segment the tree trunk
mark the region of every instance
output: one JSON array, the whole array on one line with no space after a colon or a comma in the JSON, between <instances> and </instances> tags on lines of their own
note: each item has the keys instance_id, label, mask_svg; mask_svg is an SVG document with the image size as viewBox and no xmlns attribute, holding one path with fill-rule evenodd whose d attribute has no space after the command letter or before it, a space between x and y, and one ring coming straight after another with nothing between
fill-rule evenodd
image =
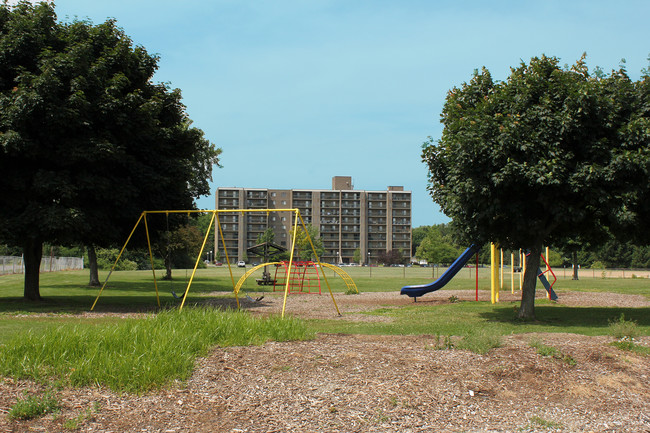
<instances>
[{"instance_id":1,"label":"tree trunk","mask_svg":"<svg viewBox=\"0 0 650 433\"><path fill-rule=\"evenodd\" d=\"M93 244L87 244L86 247L88 255L89 277L89 286L94 287L99 287L101 284L99 280L98 273L98 269L96 252Z\"/></svg>"},{"instance_id":2,"label":"tree trunk","mask_svg":"<svg viewBox=\"0 0 650 433\"><path fill-rule=\"evenodd\" d=\"M542 248L542 244L540 243L532 247L529 254L526 259L526 266L522 288L522 297L520 307L518 314L518 318L526 320L535 320L535 311L534 307L536 286Z\"/></svg>"},{"instance_id":3,"label":"tree trunk","mask_svg":"<svg viewBox=\"0 0 650 433\"><path fill-rule=\"evenodd\" d=\"M169 254L165 256L165 260L166 274L163 278L163 280L172 280L172 267L171 258Z\"/></svg>"},{"instance_id":4,"label":"tree trunk","mask_svg":"<svg viewBox=\"0 0 650 433\"><path fill-rule=\"evenodd\" d=\"M39 282L40 276L40 269L42 254L42 241L35 239L28 239L24 245L23 252L25 269L24 286L24 298L31 301L41 301Z\"/></svg>"},{"instance_id":5,"label":"tree trunk","mask_svg":"<svg viewBox=\"0 0 650 433\"><path fill-rule=\"evenodd\" d=\"M573 273L572 280L579 280L578 275L579 265L578 267L577 251L573 251L572 254L573 269Z\"/></svg>"}]
</instances>

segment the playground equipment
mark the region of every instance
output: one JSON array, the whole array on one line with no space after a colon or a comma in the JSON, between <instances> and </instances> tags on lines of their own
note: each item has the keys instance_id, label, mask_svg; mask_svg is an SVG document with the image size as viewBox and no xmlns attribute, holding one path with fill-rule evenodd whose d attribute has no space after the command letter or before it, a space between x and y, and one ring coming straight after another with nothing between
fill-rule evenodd
<instances>
[{"instance_id":1,"label":"playground equipment","mask_svg":"<svg viewBox=\"0 0 650 433\"><path fill-rule=\"evenodd\" d=\"M223 209L219 210L175 210L143 211L119 253L90 310L93 311L114 270L137 228L143 223L145 231L150 259L157 302L160 307L160 299L152 251L147 218L149 215L183 213L211 213L212 215L192 272L182 298L179 309L183 308L186 300L209 236L214 226L216 232L217 228L223 245L238 309L240 306L238 294L241 284L238 288L235 283L221 226L218 216L223 213L230 214L237 213L264 212L291 212L294 216L293 233L288 268L292 267L298 227L301 226L309 242L319 267L322 267L313 243L298 209ZM281 316L284 317L286 305L286 301L289 291L290 278L286 278L283 303ZM324 272L322 275L338 314L340 313L327 278Z\"/></svg>"},{"instance_id":2,"label":"playground equipment","mask_svg":"<svg viewBox=\"0 0 650 433\"><path fill-rule=\"evenodd\" d=\"M286 248L269 242L266 242L247 248L248 255L255 255L263 258L263 262L268 263L271 258L279 257L282 253L286 252ZM267 269L267 267L264 267L262 278L256 280L258 285L272 285L275 287L276 283L276 279L271 279L270 274Z\"/></svg>"},{"instance_id":3,"label":"playground equipment","mask_svg":"<svg viewBox=\"0 0 650 433\"><path fill-rule=\"evenodd\" d=\"M273 286L273 291L276 291L277 284L281 279L284 283L287 278L290 279L289 286L289 293L296 293L321 293L321 288L318 268L314 262L310 261L296 261L290 269L288 262L282 261L279 265L275 265L275 273L274 280L277 282Z\"/></svg>"},{"instance_id":4,"label":"playground equipment","mask_svg":"<svg viewBox=\"0 0 650 433\"><path fill-rule=\"evenodd\" d=\"M473 255L478 253L481 248L473 244L462 253L438 279L428 284L407 286L402 287L400 294L413 297L416 302L418 297L440 289L446 285L465 265ZM503 249L498 255L496 246L493 242L491 245L491 266L490 270L491 280L491 302L496 304L499 300L499 289L503 287L504 276L503 267ZM542 271L540 267L537 275L548 294L549 300L558 300L557 294L554 292L553 287L557 279L543 253L541 257L546 266L546 270ZM511 290L514 294L514 252L511 255ZM520 288L521 290L522 278L525 269L525 257L528 255L520 253L520 261L523 265L521 270L520 279ZM478 300L478 260L477 258L476 277L476 300ZM550 273L555 280L551 283L545 276L546 273ZM546 249L546 256L548 256L548 246Z\"/></svg>"},{"instance_id":5,"label":"playground equipment","mask_svg":"<svg viewBox=\"0 0 650 433\"><path fill-rule=\"evenodd\" d=\"M409 297L413 297L415 301L421 296L427 293L438 290L445 286L464 266L469 259L480 250L480 247L473 244L463 252L441 276L435 281L431 283L422 285L405 286L400 290L402 295L407 294Z\"/></svg>"},{"instance_id":6,"label":"playground equipment","mask_svg":"<svg viewBox=\"0 0 650 433\"><path fill-rule=\"evenodd\" d=\"M358 288L352 279L348 274L338 267L327 263L305 262L309 264L313 264L306 267L303 265L297 266L290 272L288 271L289 267L289 262L271 262L255 266L246 272L238 281L234 289L235 294L238 294L246 280L259 269L270 266L276 266L276 275L274 279L279 280L281 277L285 279L284 283L286 293L311 293L311 284L307 284L305 289L305 277L309 278L314 275L314 271L318 273L318 292L320 295L320 275L326 279L324 272L318 272L318 269L328 268L335 272L345 282L348 292L358 293ZM279 278L277 272L279 268L283 269ZM309 266L314 267L308 275L308 268Z\"/></svg>"}]
</instances>

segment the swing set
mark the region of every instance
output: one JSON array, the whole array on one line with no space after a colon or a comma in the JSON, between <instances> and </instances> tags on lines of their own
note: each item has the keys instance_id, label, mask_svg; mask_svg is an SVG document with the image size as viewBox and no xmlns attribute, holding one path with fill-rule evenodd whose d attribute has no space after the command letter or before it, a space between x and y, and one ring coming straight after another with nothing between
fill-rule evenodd
<instances>
[{"instance_id":1,"label":"swing set","mask_svg":"<svg viewBox=\"0 0 650 433\"><path fill-rule=\"evenodd\" d=\"M184 292L181 296L174 296L182 299L179 309L184 307L187 297L210 234L214 226L222 242L238 310L240 306L238 293L243 283L253 271L265 266L271 265L276 263L268 263L254 267L243 275L237 284L235 283L226 245L219 217L223 213L229 214L240 213L243 217L244 213L276 212L290 212L294 215L293 233L289 261L285 263L286 269L292 269L294 265L294 252L298 228L300 226L308 239L314 256L313 268L322 269L326 267L333 269L338 275L342 277L348 287L348 291L352 287L358 292L351 278L340 270L336 270L334 266L320 262L317 252L298 209L223 209L219 210L173 210L143 211L119 253L104 282L91 308L93 311L115 268L136 230L140 225L144 225L152 271L157 304L160 308L160 299L151 244L148 221L148 216L165 214L167 218L172 214L208 213L212 215L193 269ZM290 288L295 285L295 277L299 277L300 273L287 272L284 283L284 296L281 317L284 317L286 306L287 297L290 292ZM321 271L318 280L318 285L320 294L320 275L322 275L338 315L341 315L326 275ZM306 267L302 276L303 280L306 273Z\"/></svg>"}]
</instances>

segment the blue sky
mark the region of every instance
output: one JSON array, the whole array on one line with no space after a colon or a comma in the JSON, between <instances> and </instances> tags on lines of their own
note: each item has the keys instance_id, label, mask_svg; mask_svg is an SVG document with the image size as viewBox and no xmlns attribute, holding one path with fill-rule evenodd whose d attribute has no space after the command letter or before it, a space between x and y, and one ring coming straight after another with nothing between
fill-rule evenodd
<instances>
[{"instance_id":1,"label":"blue sky","mask_svg":"<svg viewBox=\"0 0 650 433\"><path fill-rule=\"evenodd\" d=\"M214 189L219 186L328 189L334 175L352 176L355 189L378 190L398 184L413 192L413 226L448 222L426 191L427 171L420 159L421 145L430 136L438 139L443 131L438 119L448 90L470 79L474 69L486 66L496 80L506 80L510 67L541 54L559 57L562 64L572 64L586 51L589 67L601 66L605 71L617 68L624 57L630 75L637 80L650 52L649 0L527 1L313 0L181 0L114 0L108 1L56 0L58 19L66 21L77 17L99 23L112 16L136 44L161 57L156 79L181 89L189 115L210 141L223 149L222 168L213 170L213 195L198 200L199 208L214 209Z\"/></svg>"}]
</instances>

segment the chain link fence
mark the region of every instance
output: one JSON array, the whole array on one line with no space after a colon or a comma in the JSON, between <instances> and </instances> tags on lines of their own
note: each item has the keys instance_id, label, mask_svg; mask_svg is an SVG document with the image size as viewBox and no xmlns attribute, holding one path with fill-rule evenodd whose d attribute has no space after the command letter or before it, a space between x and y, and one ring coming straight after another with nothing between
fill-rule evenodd
<instances>
[{"instance_id":1,"label":"chain link fence","mask_svg":"<svg viewBox=\"0 0 650 433\"><path fill-rule=\"evenodd\" d=\"M83 258L73 257L43 257L41 261L40 272L52 272L70 270L82 270L84 266L84 262ZM22 257L12 256L0 256L0 275L24 273L24 261Z\"/></svg>"}]
</instances>

